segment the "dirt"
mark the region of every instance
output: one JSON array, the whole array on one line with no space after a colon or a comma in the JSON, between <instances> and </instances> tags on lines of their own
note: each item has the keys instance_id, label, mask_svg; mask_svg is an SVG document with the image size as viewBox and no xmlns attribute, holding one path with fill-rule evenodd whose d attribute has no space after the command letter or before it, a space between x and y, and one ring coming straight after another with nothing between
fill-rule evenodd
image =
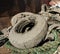
<instances>
[{"instance_id":1,"label":"dirt","mask_svg":"<svg viewBox=\"0 0 60 54\"><path fill-rule=\"evenodd\" d=\"M2 30L2 29L10 26L11 24L10 25L10 21L9 17L0 17L0 30ZM1 46L3 47L0 47L0 54L11 54L11 52L9 48L8 50L5 46Z\"/></svg>"},{"instance_id":2,"label":"dirt","mask_svg":"<svg viewBox=\"0 0 60 54\"><path fill-rule=\"evenodd\" d=\"M11 54L11 52L9 48L8 50L5 46L1 46L3 47L0 47L0 54Z\"/></svg>"},{"instance_id":3,"label":"dirt","mask_svg":"<svg viewBox=\"0 0 60 54\"><path fill-rule=\"evenodd\" d=\"M0 30L6 27L9 27L11 24L10 25L10 21L9 17L0 17Z\"/></svg>"}]
</instances>

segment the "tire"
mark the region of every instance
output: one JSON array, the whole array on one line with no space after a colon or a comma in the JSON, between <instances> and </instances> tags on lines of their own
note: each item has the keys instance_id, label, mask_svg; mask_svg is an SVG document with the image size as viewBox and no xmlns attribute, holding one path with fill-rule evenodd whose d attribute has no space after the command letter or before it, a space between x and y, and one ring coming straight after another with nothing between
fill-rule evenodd
<instances>
[{"instance_id":1,"label":"tire","mask_svg":"<svg viewBox=\"0 0 60 54\"><path fill-rule=\"evenodd\" d=\"M12 17L11 22L12 26L14 26L18 21L19 20L22 18L25 18L29 16L33 15L33 13L25 12L21 12L23 13L19 13Z\"/></svg>"},{"instance_id":2,"label":"tire","mask_svg":"<svg viewBox=\"0 0 60 54\"><path fill-rule=\"evenodd\" d=\"M45 36L47 31L47 24L46 21L42 18L42 16L36 14L33 14L28 12L28 13L24 12L23 14L29 14L29 17L28 16L27 17L20 18L19 21L15 24L15 23L13 23L14 20L12 22L12 25L14 25L9 34L9 37L8 37L11 44L14 46L20 49L26 49L26 48L31 48L38 45L37 44L39 44L43 39ZM16 17L15 16L18 16L19 15L20 17L21 13L19 13L19 14L15 15L13 18L15 19ZM33 16L31 17L31 16ZM33 26L31 27L31 26ZM15 17L15 18L14 17ZM17 18L18 19L18 18ZM25 28L25 29L24 29Z\"/></svg>"}]
</instances>

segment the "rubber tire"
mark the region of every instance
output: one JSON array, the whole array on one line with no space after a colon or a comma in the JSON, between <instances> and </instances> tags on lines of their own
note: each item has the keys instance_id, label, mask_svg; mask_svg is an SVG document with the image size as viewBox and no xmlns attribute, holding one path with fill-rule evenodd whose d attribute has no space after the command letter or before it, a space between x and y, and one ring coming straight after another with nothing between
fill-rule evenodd
<instances>
[{"instance_id":1,"label":"rubber tire","mask_svg":"<svg viewBox=\"0 0 60 54\"><path fill-rule=\"evenodd\" d=\"M14 24L12 20L12 25L14 25L12 29L11 30L8 37L11 44L16 47L20 49L32 48L33 47L40 43L45 36L47 32L47 25L46 20L43 19L42 16L41 16L37 14L27 13L28 14L30 14L36 17L36 19L37 23L35 27L34 25L34 28L28 32L23 34L19 33L19 34L15 32L15 29L18 23L19 24L22 20L27 19L28 19L28 17L24 18L21 18L15 25ZM21 13L18 14L14 16L16 18L13 19L17 18L15 16L19 16L18 15L20 16ZM25 12L23 13L26 14Z\"/></svg>"}]
</instances>

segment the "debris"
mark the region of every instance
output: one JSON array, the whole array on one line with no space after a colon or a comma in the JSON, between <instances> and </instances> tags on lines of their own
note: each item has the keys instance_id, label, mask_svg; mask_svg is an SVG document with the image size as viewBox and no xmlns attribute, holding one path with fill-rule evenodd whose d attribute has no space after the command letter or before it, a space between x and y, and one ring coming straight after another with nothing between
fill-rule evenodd
<instances>
[{"instance_id":1,"label":"debris","mask_svg":"<svg viewBox=\"0 0 60 54\"><path fill-rule=\"evenodd\" d=\"M57 22L59 22L60 20L58 17L60 17L59 15L60 14L60 12L58 11L59 10L59 8L57 9L55 8L55 9L52 9L50 8L50 9L47 9L47 11L44 9L40 12L40 15L37 14L31 13L30 12L23 12L23 13L20 13L12 17L11 24L13 25L9 28L7 30L10 31L8 32L8 37L7 38L9 39L10 43L17 48L19 48L19 49L26 49L26 48L31 48L38 45L37 44L39 44L42 40L46 40L44 39L45 37L46 39L48 38L49 39L51 38L51 39L54 39L54 37L53 34L51 32L54 29L57 30L60 27L60 24L59 23L56 23L54 22L54 23L51 23L51 25L49 25L48 21L49 19L52 19L52 21L56 21L57 20ZM4 34L6 34L7 35L7 33L4 32ZM44 5L43 8L44 8ZM45 8L46 8L46 7ZM53 19L52 18L53 18ZM48 27L47 27L48 26Z\"/></svg>"},{"instance_id":2,"label":"debris","mask_svg":"<svg viewBox=\"0 0 60 54\"><path fill-rule=\"evenodd\" d=\"M39 43L41 42L42 39L45 37L46 34L46 31L47 31L47 24L46 24L46 20L43 19L43 18L41 18L41 16L37 14L29 13L29 12L23 12L23 13L20 13L14 16L12 20L12 23L14 23L12 24L13 27L12 28L10 32L8 38L9 38L9 40L13 46L14 45L16 47L21 49L30 48L36 46ZM25 15L25 17L19 19L15 25L15 21L13 19L17 18L18 19L17 16L19 17L19 16L21 16L21 14ZM14 17L16 17L14 18ZM27 15L28 14L28 15ZM14 26L13 26L14 25ZM44 27L45 27L45 28ZM33 34L33 35L32 34ZM15 38L14 38L15 37Z\"/></svg>"}]
</instances>

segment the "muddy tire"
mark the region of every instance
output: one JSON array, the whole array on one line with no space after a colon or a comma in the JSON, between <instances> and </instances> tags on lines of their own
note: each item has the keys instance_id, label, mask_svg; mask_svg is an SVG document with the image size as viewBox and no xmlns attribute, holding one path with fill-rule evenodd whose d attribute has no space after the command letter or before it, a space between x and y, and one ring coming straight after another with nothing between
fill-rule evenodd
<instances>
[{"instance_id":1,"label":"muddy tire","mask_svg":"<svg viewBox=\"0 0 60 54\"><path fill-rule=\"evenodd\" d=\"M29 16L33 15L33 13L25 12L21 12L23 13L16 14L16 15L12 17L11 22L12 26L13 26L22 18L27 18Z\"/></svg>"},{"instance_id":2,"label":"muddy tire","mask_svg":"<svg viewBox=\"0 0 60 54\"><path fill-rule=\"evenodd\" d=\"M14 25L9 34L9 37L8 37L11 44L16 47L20 49L30 48L35 46L38 44L43 40L43 38L45 37L47 31L47 24L46 21L42 18L42 16L36 14L32 14L32 13L26 13L24 12L24 14L29 14L29 16L26 17L20 18L20 20L15 24L15 22L13 22L14 20L12 19L12 25ZM16 19L16 17L15 16L18 16L19 17L22 14L20 13L14 16L15 18L14 19ZM18 18L17 19L18 19Z\"/></svg>"}]
</instances>

